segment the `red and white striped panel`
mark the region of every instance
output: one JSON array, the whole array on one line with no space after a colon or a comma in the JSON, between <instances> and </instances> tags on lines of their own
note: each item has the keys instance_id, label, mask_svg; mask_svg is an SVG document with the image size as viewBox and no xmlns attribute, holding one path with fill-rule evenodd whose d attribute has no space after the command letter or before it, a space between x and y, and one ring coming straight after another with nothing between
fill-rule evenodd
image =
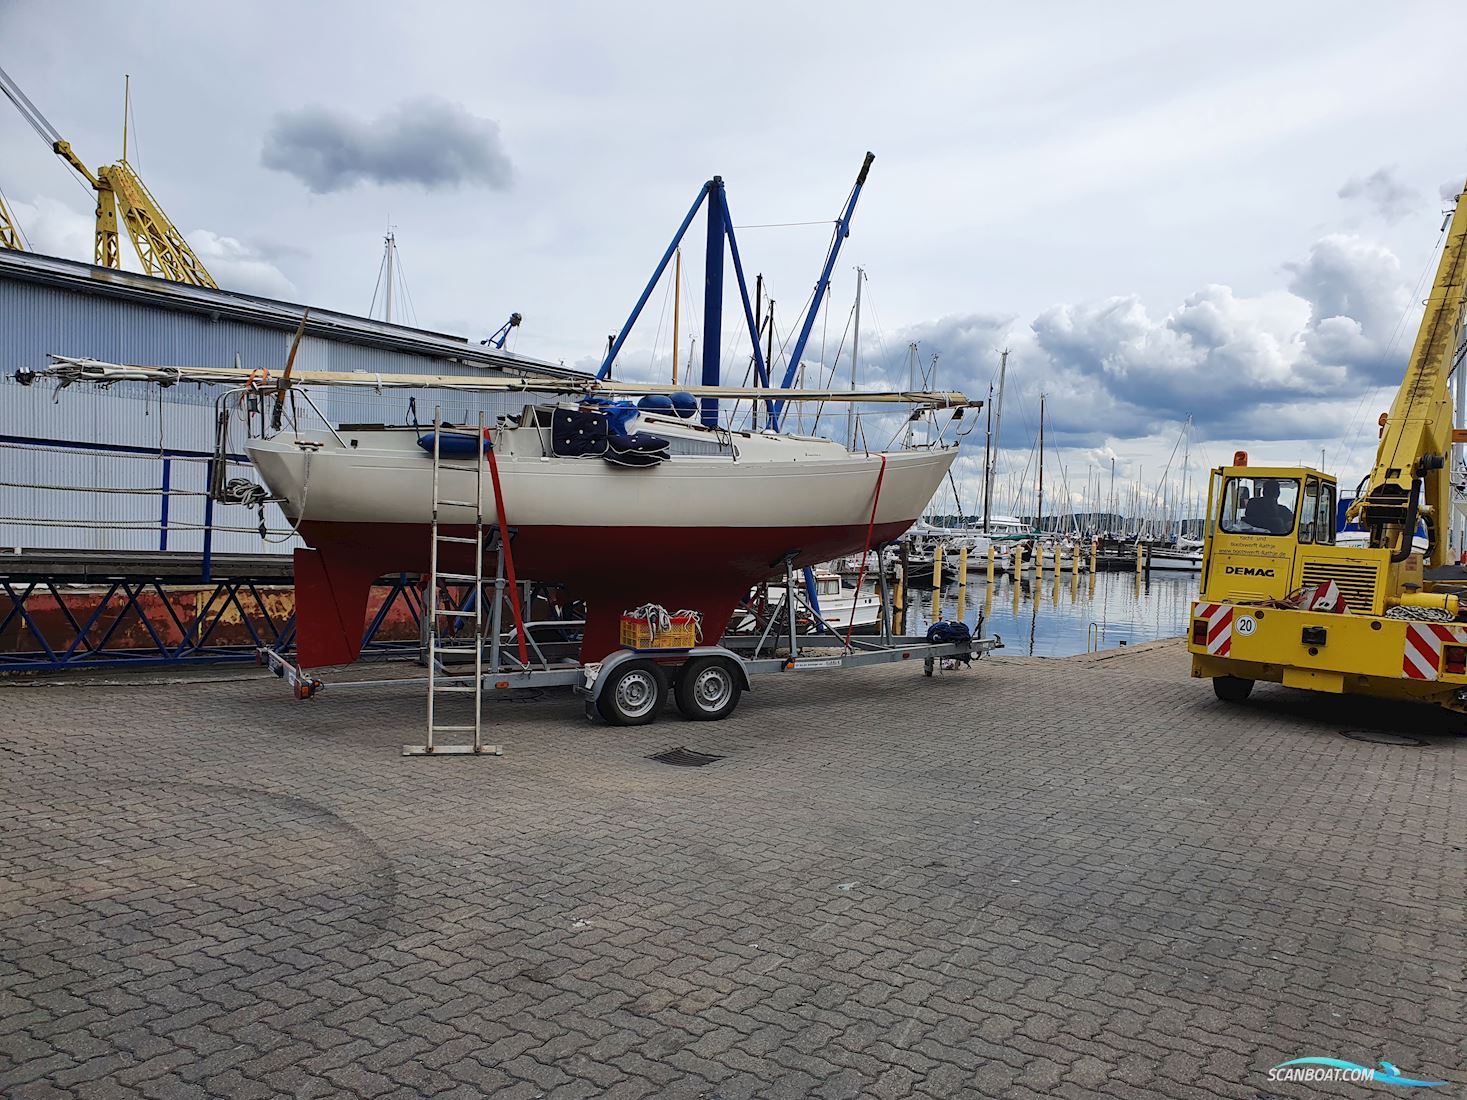
<instances>
[{"instance_id":1,"label":"red and white striped panel","mask_svg":"<svg viewBox=\"0 0 1467 1100\"><path fill-rule=\"evenodd\" d=\"M1444 643L1467 645L1467 628L1436 623L1413 623L1407 625L1403 662L1403 676L1410 679L1423 680L1434 680L1438 678L1441 661L1441 650Z\"/></svg>"},{"instance_id":2,"label":"red and white striped panel","mask_svg":"<svg viewBox=\"0 0 1467 1100\"><path fill-rule=\"evenodd\" d=\"M1198 604L1195 613L1196 618L1206 621L1208 625L1206 645L1206 651L1209 655L1226 656L1230 652L1234 611L1233 605L1221 604Z\"/></svg>"}]
</instances>

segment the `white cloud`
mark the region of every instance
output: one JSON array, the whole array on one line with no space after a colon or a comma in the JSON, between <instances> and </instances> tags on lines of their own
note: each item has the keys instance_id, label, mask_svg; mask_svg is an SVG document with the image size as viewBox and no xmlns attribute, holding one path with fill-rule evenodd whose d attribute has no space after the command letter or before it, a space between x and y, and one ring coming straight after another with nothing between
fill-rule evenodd
<instances>
[{"instance_id":1,"label":"white cloud","mask_svg":"<svg viewBox=\"0 0 1467 1100\"><path fill-rule=\"evenodd\" d=\"M232 237L220 235L201 228L187 235L189 243L221 288L277 299L296 300L299 296L297 288L262 251Z\"/></svg>"},{"instance_id":2,"label":"white cloud","mask_svg":"<svg viewBox=\"0 0 1467 1100\"><path fill-rule=\"evenodd\" d=\"M222 289L290 300L300 297L297 288L262 249L255 248L235 238L200 229L186 234L190 245ZM17 201L11 203L12 213L21 226L34 253L91 263L94 256L95 217L53 198L43 196L29 202ZM120 244L121 263L124 270L141 272L141 265L124 230Z\"/></svg>"},{"instance_id":3,"label":"white cloud","mask_svg":"<svg viewBox=\"0 0 1467 1100\"><path fill-rule=\"evenodd\" d=\"M996 371L998 347L1011 347L1003 424L1003 453L998 460L1005 501L1032 500L1038 395L1045 393L1047 452L1054 471L1067 467L1070 495L1082 494L1088 471L1109 476L1111 458L1123 483L1140 472L1149 493L1169 460L1173 493L1180 489L1181 453L1172 454L1184 421L1192 418L1193 477L1206 460L1223 461L1238 447L1285 462L1317 461L1322 443L1335 449L1336 461L1365 461L1373 434L1359 430L1363 396L1399 380L1415 323L1399 261L1388 248L1357 238L1332 233L1317 240L1300 260L1283 266L1287 286L1250 295L1221 284L1205 285L1159 316L1132 295L1045 307L1029 321L989 314L959 315L908 327L894 334L894 342L919 341L923 360L937 352L943 361L943 382L983 397ZM967 449L954 470L966 503L981 489L982 429L967 438ZM883 377L895 383L890 362Z\"/></svg>"},{"instance_id":4,"label":"white cloud","mask_svg":"<svg viewBox=\"0 0 1467 1100\"><path fill-rule=\"evenodd\" d=\"M55 198L40 196L29 202L15 201L11 203L12 213L22 229L32 251L41 254L91 262L94 256L95 218ZM139 270L135 258L124 255L124 264L132 258L131 270Z\"/></svg>"}]
</instances>

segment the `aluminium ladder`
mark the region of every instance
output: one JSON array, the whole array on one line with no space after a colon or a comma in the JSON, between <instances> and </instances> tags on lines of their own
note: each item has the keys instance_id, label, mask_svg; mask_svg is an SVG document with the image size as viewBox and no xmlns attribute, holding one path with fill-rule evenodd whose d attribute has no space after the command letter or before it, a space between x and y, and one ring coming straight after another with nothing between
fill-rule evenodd
<instances>
[{"instance_id":1,"label":"aluminium ladder","mask_svg":"<svg viewBox=\"0 0 1467 1100\"><path fill-rule=\"evenodd\" d=\"M434 440L432 456L432 506L429 580L423 604L424 627L428 669L426 734L424 744L404 746L403 755L444 755L455 754L502 755L502 746L482 743L484 649L483 494L486 468L484 416L479 414L472 501L445 497L444 472L458 473L454 483L462 485L464 471L459 467L443 465L441 407L434 414ZM472 696L472 724L439 724L439 703L444 696L467 694ZM453 573L440 569L440 549L444 546L472 546L473 573ZM473 537L444 533L443 509L473 509ZM463 677L449 676L442 664L442 657L473 657L472 684L462 684ZM437 744L437 735L445 733L473 733L470 744ZM450 586L470 589L469 607L459 606ZM472 630L467 639L461 635L464 626ZM449 621L450 629L443 631L444 619Z\"/></svg>"}]
</instances>

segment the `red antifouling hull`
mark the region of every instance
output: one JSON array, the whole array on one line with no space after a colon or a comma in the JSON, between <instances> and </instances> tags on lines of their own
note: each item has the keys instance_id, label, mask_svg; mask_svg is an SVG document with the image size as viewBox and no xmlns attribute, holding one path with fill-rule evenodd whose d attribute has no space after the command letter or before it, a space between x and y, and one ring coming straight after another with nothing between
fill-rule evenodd
<instances>
[{"instance_id":1,"label":"red antifouling hull","mask_svg":"<svg viewBox=\"0 0 1467 1100\"><path fill-rule=\"evenodd\" d=\"M512 547L518 579L563 585L571 599L586 601L587 619L580 656L583 661L597 661L619 647L621 614L650 601L673 611L688 609L701 613L703 640L711 645L721 637L737 604L753 585L779 572L783 559L793 553L796 569L860 550L866 545L867 525L862 523L835 527L699 527L691 528L536 526L515 528ZM305 521L300 529L312 548L295 551L297 653L302 668L351 663L359 655L372 581L399 572L429 572L430 527L412 524L347 524ZM461 545L442 544L439 568L455 572L472 572L472 549ZM872 546L897 538L911 521L877 524L872 533ZM473 528L445 528L443 534L473 535ZM485 573L493 575L493 557L485 562Z\"/></svg>"}]
</instances>

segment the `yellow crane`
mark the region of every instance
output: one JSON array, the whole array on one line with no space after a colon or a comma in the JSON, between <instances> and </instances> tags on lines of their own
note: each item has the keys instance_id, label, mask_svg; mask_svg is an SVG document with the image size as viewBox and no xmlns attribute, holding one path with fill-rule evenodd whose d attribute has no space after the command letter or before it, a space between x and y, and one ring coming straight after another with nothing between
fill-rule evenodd
<instances>
[{"instance_id":1,"label":"yellow crane","mask_svg":"<svg viewBox=\"0 0 1467 1100\"><path fill-rule=\"evenodd\" d=\"M3 194L0 194L0 248L21 251L26 250L19 228L5 202Z\"/></svg>"},{"instance_id":2,"label":"yellow crane","mask_svg":"<svg viewBox=\"0 0 1467 1100\"><path fill-rule=\"evenodd\" d=\"M126 120L124 124L123 156L117 163L90 170L8 74L0 68L0 88L41 138L96 192L94 263L100 266L120 268L119 233L119 210L145 273L181 283L217 288L215 281L126 159Z\"/></svg>"},{"instance_id":3,"label":"yellow crane","mask_svg":"<svg viewBox=\"0 0 1467 1100\"><path fill-rule=\"evenodd\" d=\"M1467 714L1467 569L1448 564L1447 531L1452 519L1450 472L1452 444L1467 441L1467 431L1455 430L1448 378L1459 360L1467 295L1467 203L1460 194L1446 229L1439 265L1405 375L1389 411L1380 418L1380 439L1374 465L1347 514L1369 534L1367 546L1336 546L1336 478L1311 468L1249 466L1245 452L1236 453L1233 465L1211 471L1200 599L1193 604L1189 635L1193 677L1211 677L1217 697L1235 703L1247 697L1257 679L1336 694L1348 692L1435 703ZM1418 529L1424 531L1426 548L1417 548Z\"/></svg>"}]
</instances>

